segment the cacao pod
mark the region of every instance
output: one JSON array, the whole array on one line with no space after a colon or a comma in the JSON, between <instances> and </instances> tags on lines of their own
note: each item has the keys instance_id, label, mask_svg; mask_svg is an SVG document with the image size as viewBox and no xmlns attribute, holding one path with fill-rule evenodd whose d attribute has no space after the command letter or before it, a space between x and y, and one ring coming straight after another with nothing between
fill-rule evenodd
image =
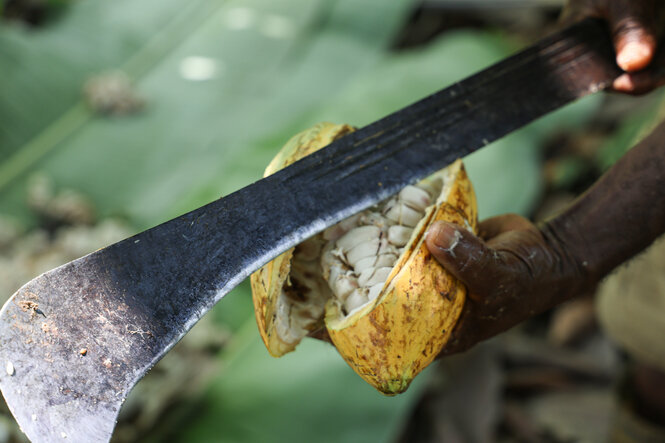
<instances>
[{"instance_id":1,"label":"cacao pod","mask_svg":"<svg viewBox=\"0 0 665 443\"><path fill-rule=\"evenodd\" d=\"M346 362L365 380L384 394L391 395L405 391L413 378L435 359L447 342L460 315L466 298L466 289L433 258L424 242L426 230L436 220L450 221L476 232L477 214L475 195L462 163L459 161L373 207L343 221L281 255L250 276L257 323L264 342L272 356L280 356L293 350L306 335L323 329ZM265 175L269 175L352 131L351 126L322 123L293 137L268 166Z\"/></svg>"}]
</instances>

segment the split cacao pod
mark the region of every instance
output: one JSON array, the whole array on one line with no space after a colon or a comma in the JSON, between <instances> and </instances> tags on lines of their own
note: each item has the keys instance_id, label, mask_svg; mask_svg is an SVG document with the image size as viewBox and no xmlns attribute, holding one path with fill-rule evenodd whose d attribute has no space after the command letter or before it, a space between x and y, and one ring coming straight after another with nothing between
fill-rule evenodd
<instances>
[{"instance_id":1,"label":"split cacao pod","mask_svg":"<svg viewBox=\"0 0 665 443\"><path fill-rule=\"evenodd\" d=\"M428 227L436 220L451 221L476 232L477 212L475 194L460 160L415 185L405 187L399 194L332 227L279 256L250 276L257 323L264 343L274 357L293 351L304 336L323 330L347 363L365 380L384 394L393 395L405 391L413 378L434 360L448 341L465 303L466 288L442 267L431 255L424 242ZM353 130L351 126L321 123L290 139L266 170L266 176L323 147Z\"/></svg>"}]
</instances>

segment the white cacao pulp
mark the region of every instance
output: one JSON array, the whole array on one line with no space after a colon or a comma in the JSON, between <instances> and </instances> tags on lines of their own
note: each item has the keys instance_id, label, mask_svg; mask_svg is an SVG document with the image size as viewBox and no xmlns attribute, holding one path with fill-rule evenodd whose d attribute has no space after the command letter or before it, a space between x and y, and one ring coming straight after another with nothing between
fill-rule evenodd
<instances>
[{"instance_id":1,"label":"white cacao pulp","mask_svg":"<svg viewBox=\"0 0 665 443\"><path fill-rule=\"evenodd\" d=\"M440 181L426 181L405 187L399 194L381 203L377 207L367 210L324 231L323 238L326 242L321 259L323 276L332 291L333 301L341 307L341 311L346 315L374 300L380 293L395 264L413 235L414 229L424 217L426 208L434 203L442 187Z\"/></svg>"}]
</instances>

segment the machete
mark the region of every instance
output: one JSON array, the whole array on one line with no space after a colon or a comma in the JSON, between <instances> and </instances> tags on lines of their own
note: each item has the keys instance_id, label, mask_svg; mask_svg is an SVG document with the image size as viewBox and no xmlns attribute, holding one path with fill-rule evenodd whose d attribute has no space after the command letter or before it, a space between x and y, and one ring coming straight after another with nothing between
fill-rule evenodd
<instances>
[{"instance_id":1,"label":"machete","mask_svg":"<svg viewBox=\"0 0 665 443\"><path fill-rule=\"evenodd\" d=\"M606 88L621 72L615 63L609 33L601 22L586 19L474 75L344 137L287 168L208 205L50 271L30 281L13 295L0 311L0 366L0 387L8 405L25 434L33 441L65 441L98 442L110 439L120 407L133 386L217 301L264 263L325 228L392 195L404 187L549 112L580 97Z\"/></svg>"}]
</instances>

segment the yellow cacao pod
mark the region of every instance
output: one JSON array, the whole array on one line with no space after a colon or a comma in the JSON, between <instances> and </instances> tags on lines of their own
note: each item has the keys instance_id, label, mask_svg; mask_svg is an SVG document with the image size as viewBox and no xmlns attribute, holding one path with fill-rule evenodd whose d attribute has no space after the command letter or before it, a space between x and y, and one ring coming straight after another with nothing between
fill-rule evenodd
<instances>
[{"instance_id":1,"label":"yellow cacao pod","mask_svg":"<svg viewBox=\"0 0 665 443\"><path fill-rule=\"evenodd\" d=\"M462 163L458 161L415 185L405 187L399 194L332 227L279 256L251 276L253 299L260 333L270 353L276 357L292 351L303 338L312 332L324 329L343 358L361 377L384 394L391 395L405 391L413 378L435 359L450 337L451 332L459 318L465 301L466 289L431 256L424 242L426 230L436 220L451 221L476 232L477 214L475 195ZM321 123L291 138L265 171L267 176L354 130L350 126Z\"/></svg>"}]
</instances>

